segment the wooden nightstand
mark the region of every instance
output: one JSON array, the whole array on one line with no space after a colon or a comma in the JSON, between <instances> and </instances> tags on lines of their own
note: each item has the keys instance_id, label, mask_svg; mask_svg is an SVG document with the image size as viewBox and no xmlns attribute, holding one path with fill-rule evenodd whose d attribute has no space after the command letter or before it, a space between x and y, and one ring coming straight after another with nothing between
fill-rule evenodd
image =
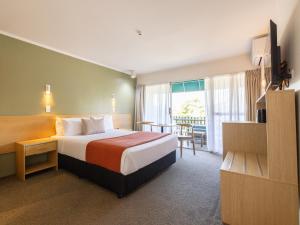
<instances>
[{"instance_id":1,"label":"wooden nightstand","mask_svg":"<svg viewBox=\"0 0 300 225\"><path fill-rule=\"evenodd\" d=\"M16 144L16 170L17 170L16 174L19 179L25 181L25 179L26 175L39 171L50 168L55 168L57 171L58 167L57 144L57 140L50 138L45 138L41 139L38 139L26 141L18 142ZM40 154L44 154L47 153L48 162L39 163L31 166L26 166L26 157L27 157Z\"/></svg>"}]
</instances>

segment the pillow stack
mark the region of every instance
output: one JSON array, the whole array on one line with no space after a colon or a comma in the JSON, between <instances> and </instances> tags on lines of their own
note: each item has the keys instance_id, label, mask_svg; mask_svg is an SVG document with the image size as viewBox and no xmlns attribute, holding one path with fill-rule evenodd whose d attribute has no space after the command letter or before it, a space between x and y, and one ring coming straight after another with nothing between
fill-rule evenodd
<instances>
[{"instance_id":1,"label":"pillow stack","mask_svg":"<svg viewBox=\"0 0 300 225\"><path fill-rule=\"evenodd\" d=\"M105 115L104 117L100 117L78 118L57 118L56 121L56 135L61 136L67 136L86 135L93 134L102 133L109 130L114 130L113 125L112 116L110 115Z\"/></svg>"}]
</instances>

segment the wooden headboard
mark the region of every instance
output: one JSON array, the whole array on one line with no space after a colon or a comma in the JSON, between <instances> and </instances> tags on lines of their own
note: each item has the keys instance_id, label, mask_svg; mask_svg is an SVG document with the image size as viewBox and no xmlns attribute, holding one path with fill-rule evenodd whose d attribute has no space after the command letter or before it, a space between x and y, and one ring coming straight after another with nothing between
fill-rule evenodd
<instances>
[{"instance_id":1,"label":"wooden headboard","mask_svg":"<svg viewBox=\"0 0 300 225\"><path fill-rule=\"evenodd\" d=\"M20 141L39 138L43 138L55 135L55 123L56 117L64 117L62 118L71 117L79 117L92 116L91 115L40 115L18 116L0 116L0 129L1 133L0 138L0 154L15 152L15 142ZM113 114L113 122L115 128L132 129L132 118L131 114ZM103 116L103 114L91 114L94 116Z\"/></svg>"}]
</instances>

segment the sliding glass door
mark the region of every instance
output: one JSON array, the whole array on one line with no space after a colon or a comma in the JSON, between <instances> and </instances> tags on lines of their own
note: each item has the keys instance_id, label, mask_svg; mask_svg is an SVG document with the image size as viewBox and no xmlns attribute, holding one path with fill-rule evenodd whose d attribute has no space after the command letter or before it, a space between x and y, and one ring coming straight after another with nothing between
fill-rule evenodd
<instances>
[{"instance_id":1,"label":"sliding glass door","mask_svg":"<svg viewBox=\"0 0 300 225\"><path fill-rule=\"evenodd\" d=\"M226 121L245 121L245 73L231 74L206 78L205 80L195 80L154 85L145 86L145 106L144 121L149 121L159 125L163 124L167 125L183 123L192 125L195 132L197 145L197 149L206 150L222 154L222 123ZM153 131L160 131L160 127L154 127ZM144 130L150 130L150 126L145 126ZM170 127L164 130L170 132ZM175 132L176 127L173 127Z\"/></svg>"},{"instance_id":2,"label":"sliding glass door","mask_svg":"<svg viewBox=\"0 0 300 225\"><path fill-rule=\"evenodd\" d=\"M206 142L207 137L206 132L206 118L205 101L204 80L191 80L187 81L171 83L172 91L172 120L173 124L188 124L192 125L194 131L196 147L197 150L206 150Z\"/></svg>"}]
</instances>

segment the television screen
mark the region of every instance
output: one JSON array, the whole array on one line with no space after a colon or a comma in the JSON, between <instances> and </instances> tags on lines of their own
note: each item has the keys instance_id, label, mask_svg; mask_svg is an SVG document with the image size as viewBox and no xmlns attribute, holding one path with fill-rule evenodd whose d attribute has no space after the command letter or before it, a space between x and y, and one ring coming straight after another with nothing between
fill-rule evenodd
<instances>
[{"instance_id":1,"label":"television screen","mask_svg":"<svg viewBox=\"0 0 300 225\"><path fill-rule=\"evenodd\" d=\"M281 57L280 56L280 48L281 47L277 46L277 26L271 19L270 22L270 32L269 37L270 41L270 45L271 65L271 83L273 87L276 87L280 85L282 81L280 70Z\"/></svg>"}]
</instances>

